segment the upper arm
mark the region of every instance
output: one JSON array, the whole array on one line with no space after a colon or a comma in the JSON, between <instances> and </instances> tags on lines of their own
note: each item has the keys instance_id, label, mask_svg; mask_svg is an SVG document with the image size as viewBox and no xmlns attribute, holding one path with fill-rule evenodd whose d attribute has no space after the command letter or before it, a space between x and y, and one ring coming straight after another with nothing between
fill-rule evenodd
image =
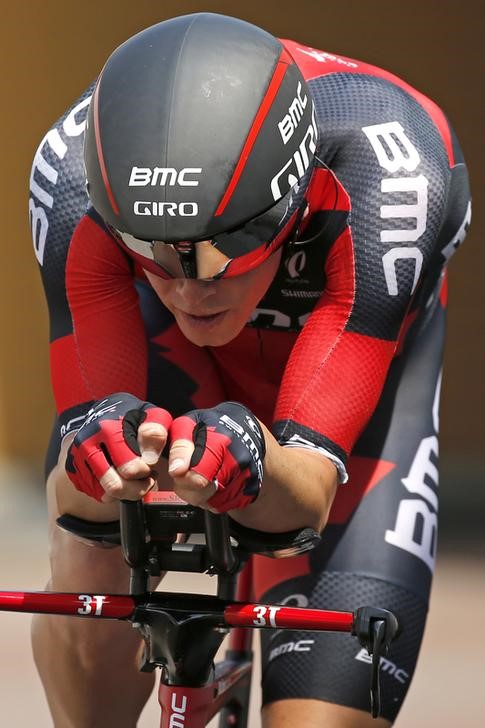
<instances>
[{"instance_id":1,"label":"upper arm","mask_svg":"<svg viewBox=\"0 0 485 728\"><path fill-rule=\"evenodd\" d=\"M327 450L343 462L372 414L379 399L407 312L427 277L437 274L436 260L443 266L441 231L448 207L451 176L449 152L435 122L416 100L404 91L381 79L336 74L319 80L317 99L338 98L339 103L323 111L321 156L331 170L336 182L348 194L349 224L332 244L325 266L326 284L325 292L304 327L292 352L285 373L276 410L274 430L280 442L297 445L302 438Z\"/></svg>"},{"instance_id":2,"label":"upper arm","mask_svg":"<svg viewBox=\"0 0 485 728\"><path fill-rule=\"evenodd\" d=\"M131 270L126 258L94 214L85 214L88 206L83 159L83 140L87 108L92 90L91 86L44 137L35 155L31 174L29 207L34 249L39 265L49 310L51 376L62 435L74 427L95 399L115 391L127 390L143 398L146 387L146 341Z\"/></svg>"}]
</instances>

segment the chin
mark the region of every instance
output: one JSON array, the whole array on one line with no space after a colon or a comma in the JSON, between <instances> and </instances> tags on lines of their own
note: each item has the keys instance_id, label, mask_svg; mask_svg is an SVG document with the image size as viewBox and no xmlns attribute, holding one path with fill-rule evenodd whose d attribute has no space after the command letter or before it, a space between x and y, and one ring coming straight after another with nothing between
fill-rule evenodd
<instances>
[{"instance_id":1,"label":"chin","mask_svg":"<svg viewBox=\"0 0 485 728\"><path fill-rule=\"evenodd\" d=\"M200 347L209 346L213 347L222 346L228 343L238 336L245 323L240 326L228 326L226 321L225 327L218 327L211 330L201 331L184 325L179 323L179 327L185 337L192 343Z\"/></svg>"}]
</instances>

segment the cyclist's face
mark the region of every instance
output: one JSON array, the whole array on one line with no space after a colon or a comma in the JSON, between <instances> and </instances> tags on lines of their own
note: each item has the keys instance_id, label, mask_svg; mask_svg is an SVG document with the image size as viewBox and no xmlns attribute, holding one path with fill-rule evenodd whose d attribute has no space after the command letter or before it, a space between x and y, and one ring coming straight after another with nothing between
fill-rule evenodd
<instances>
[{"instance_id":1,"label":"cyclist's face","mask_svg":"<svg viewBox=\"0 0 485 728\"><path fill-rule=\"evenodd\" d=\"M281 257L281 248L254 269L238 276L209 281L179 278L166 279L145 271L148 279L161 301L173 314L179 327L188 340L199 346L221 346L235 338L245 325L254 309L267 290L276 273Z\"/></svg>"}]
</instances>

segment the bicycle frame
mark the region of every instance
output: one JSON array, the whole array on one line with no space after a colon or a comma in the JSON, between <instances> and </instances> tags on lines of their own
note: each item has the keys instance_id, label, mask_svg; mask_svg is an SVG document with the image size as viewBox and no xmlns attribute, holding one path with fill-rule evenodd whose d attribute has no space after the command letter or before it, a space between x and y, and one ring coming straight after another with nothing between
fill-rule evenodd
<instances>
[{"instance_id":1,"label":"bicycle frame","mask_svg":"<svg viewBox=\"0 0 485 728\"><path fill-rule=\"evenodd\" d=\"M125 558L131 567L130 593L125 595L40 592L0 592L0 610L68 615L89 619L114 619L128 621L139 630L145 642L145 653L141 669L147 672L162 667L158 698L161 708L161 728L204 728L214 715L221 711L221 727L247 728L252 662L251 642L253 629L331 630L351 633L373 654L371 695L372 713L377 716L379 709L378 667L381 654L386 653L398 629L397 621L391 612L364 606L353 613L299 608L249 602L251 582L251 561L246 550L232 547L226 518L204 512L206 546L195 547L157 541L161 529L152 525L152 538L147 539L145 507L140 503L122 503L120 514L121 537ZM178 571L207 571L218 575L217 596L147 591L149 575L161 572L167 560ZM178 510L170 515L165 498L157 513L162 520L163 539L176 524L180 529L180 500L170 501ZM230 629L230 646L224 660L214 666L215 654ZM194 526L194 509L185 510L188 522L184 531ZM236 587L236 575L241 573Z\"/></svg>"}]
</instances>

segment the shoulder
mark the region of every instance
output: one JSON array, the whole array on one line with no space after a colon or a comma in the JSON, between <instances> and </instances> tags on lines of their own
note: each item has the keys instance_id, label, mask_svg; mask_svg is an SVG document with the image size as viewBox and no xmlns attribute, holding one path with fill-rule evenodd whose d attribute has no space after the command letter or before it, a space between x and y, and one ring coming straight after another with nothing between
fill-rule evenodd
<instances>
[{"instance_id":1,"label":"shoulder","mask_svg":"<svg viewBox=\"0 0 485 728\"><path fill-rule=\"evenodd\" d=\"M43 137L34 156L30 178L29 212L35 253L39 264L43 265L47 250L67 247L75 227L87 208L88 200L86 191L83 158L83 142L87 111L94 84L83 93L51 127Z\"/></svg>"},{"instance_id":2,"label":"shoulder","mask_svg":"<svg viewBox=\"0 0 485 728\"><path fill-rule=\"evenodd\" d=\"M414 128L418 134L422 134L433 137L432 145L441 147L447 156L448 167L455 163L453 133L442 109L432 100L398 76L382 68L354 59L320 50L289 40L282 40L283 43L294 59L308 83L312 94L320 130L331 134L334 141L347 140L354 134L360 134L363 128L389 122L397 122L409 129Z\"/></svg>"}]
</instances>

